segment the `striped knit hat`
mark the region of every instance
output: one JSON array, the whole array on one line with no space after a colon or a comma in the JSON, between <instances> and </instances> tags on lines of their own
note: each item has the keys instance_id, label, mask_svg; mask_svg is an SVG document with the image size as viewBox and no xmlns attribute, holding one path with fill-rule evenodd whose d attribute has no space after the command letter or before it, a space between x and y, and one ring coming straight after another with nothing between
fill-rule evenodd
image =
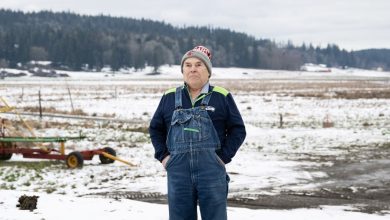
<instances>
[{"instance_id":1,"label":"striped knit hat","mask_svg":"<svg viewBox=\"0 0 390 220\"><path fill-rule=\"evenodd\" d=\"M209 77L210 77L212 72L211 53L208 48L207 48L203 46L197 46L191 50L187 51L182 58L181 63L181 71L183 74L183 66L184 62L187 58L194 57L198 58L199 59L205 64L207 68L209 73Z\"/></svg>"}]
</instances>

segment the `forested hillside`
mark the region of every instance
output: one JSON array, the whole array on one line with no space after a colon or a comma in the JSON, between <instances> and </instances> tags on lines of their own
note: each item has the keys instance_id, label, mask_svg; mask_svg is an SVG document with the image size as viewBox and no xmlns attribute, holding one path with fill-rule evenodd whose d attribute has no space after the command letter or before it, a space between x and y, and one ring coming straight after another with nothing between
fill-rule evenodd
<instances>
[{"instance_id":1,"label":"forested hillside","mask_svg":"<svg viewBox=\"0 0 390 220\"><path fill-rule=\"evenodd\" d=\"M133 67L141 69L148 65L153 66L157 69L162 64L178 64L183 53L197 45L205 45L211 49L213 56L212 61L214 66L225 67L246 67L255 68L297 70L304 63L318 63L334 66L342 67L346 66L370 69L380 67L386 70L390 69L390 49L357 51L353 52L342 50L336 45L329 45L324 48L316 47L310 44L295 46L289 43L283 44L266 39L261 39L241 33L226 29L203 27L175 27L167 23L149 20L104 16L86 16L67 12L57 13L47 11L31 13L1 9L0 14L0 67L16 67L17 63L25 63L31 60L48 60L58 67L66 67L73 70L88 69L98 70L105 66L110 66L115 70L124 67Z\"/></svg>"}]
</instances>

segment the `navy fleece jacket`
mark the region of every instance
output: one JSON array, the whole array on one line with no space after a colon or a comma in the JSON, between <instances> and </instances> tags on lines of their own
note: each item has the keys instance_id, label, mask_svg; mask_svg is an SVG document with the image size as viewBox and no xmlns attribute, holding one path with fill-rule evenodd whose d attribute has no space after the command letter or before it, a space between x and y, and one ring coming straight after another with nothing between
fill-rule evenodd
<instances>
[{"instance_id":1,"label":"navy fleece jacket","mask_svg":"<svg viewBox=\"0 0 390 220\"><path fill-rule=\"evenodd\" d=\"M208 91L213 93L208 105L216 108L214 112L208 110L208 113L218 134L221 145L221 150L216 151L217 155L222 159L225 164L230 162L243 142L246 136L246 130L242 118L231 94L225 89L221 87L210 86ZM171 121L172 115L175 108L175 88L167 90L161 99L157 109L150 123L149 131L152 142L155 149L155 158L161 162L169 153L166 144L167 135ZM202 93L194 103L192 103L186 86L183 86L182 99L183 108L185 109L199 106L203 97Z\"/></svg>"}]
</instances>

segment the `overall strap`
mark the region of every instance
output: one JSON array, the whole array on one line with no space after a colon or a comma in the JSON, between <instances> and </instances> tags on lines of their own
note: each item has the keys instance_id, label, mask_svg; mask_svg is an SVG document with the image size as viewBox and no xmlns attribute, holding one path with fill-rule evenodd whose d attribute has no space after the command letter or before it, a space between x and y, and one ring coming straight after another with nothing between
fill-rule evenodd
<instances>
[{"instance_id":1,"label":"overall strap","mask_svg":"<svg viewBox=\"0 0 390 220\"><path fill-rule=\"evenodd\" d=\"M208 93L202 100L202 101L200 105L203 106L207 106L210 100L212 93L213 92Z\"/></svg>"},{"instance_id":2,"label":"overall strap","mask_svg":"<svg viewBox=\"0 0 390 220\"><path fill-rule=\"evenodd\" d=\"M175 109L181 109L182 107L182 86L180 86L176 88L175 97Z\"/></svg>"}]
</instances>

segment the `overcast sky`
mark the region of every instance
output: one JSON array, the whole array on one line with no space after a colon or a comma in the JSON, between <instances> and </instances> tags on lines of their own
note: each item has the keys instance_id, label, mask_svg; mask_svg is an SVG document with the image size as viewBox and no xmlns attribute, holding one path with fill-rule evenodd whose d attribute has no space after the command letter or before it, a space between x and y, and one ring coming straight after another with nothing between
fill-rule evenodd
<instances>
[{"instance_id":1,"label":"overcast sky","mask_svg":"<svg viewBox=\"0 0 390 220\"><path fill-rule=\"evenodd\" d=\"M0 8L7 8L28 11L50 10L55 11L69 11L84 14L94 15L99 14L137 18L145 18L168 23L178 27L187 26L206 26L226 28L240 32L244 32L257 38L265 38L285 43L289 40L300 46L303 42L325 47L328 43L334 43L347 50L354 50L370 48L390 48L390 0L195 0L191 1L179 0L56 0L0 0Z\"/></svg>"}]
</instances>

